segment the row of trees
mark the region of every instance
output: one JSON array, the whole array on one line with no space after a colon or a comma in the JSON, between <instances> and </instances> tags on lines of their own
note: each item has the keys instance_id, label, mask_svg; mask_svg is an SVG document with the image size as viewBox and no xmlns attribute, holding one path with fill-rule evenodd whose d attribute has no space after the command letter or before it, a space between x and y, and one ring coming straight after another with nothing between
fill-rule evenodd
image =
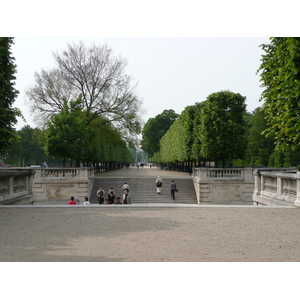
<instances>
[{"instance_id":1,"label":"row of trees","mask_svg":"<svg viewBox=\"0 0 300 300\"><path fill-rule=\"evenodd\" d=\"M128 164L133 162L135 158L135 150L129 149L116 130L108 126L104 127L100 130L96 126L90 133L94 138L94 142L84 146L84 138L77 138L73 140L77 135L76 128L71 128L65 122L56 124L54 137L52 134L53 126L46 130L42 130L38 128L32 128L28 125L24 126L21 130L17 131L17 138L13 139L11 150L5 152L1 155L3 161L17 167L35 165L41 165L45 160L51 167L64 166L74 166L78 157L83 165L92 165L96 166L100 163L108 168L113 168L118 165ZM74 152L78 149L78 153Z\"/></svg>"},{"instance_id":2,"label":"row of trees","mask_svg":"<svg viewBox=\"0 0 300 300\"><path fill-rule=\"evenodd\" d=\"M280 167L285 166L296 166L300 164L300 118L299 114L300 104L300 38L283 37L285 38L270 38L270 43L261 45L264 52L258 72L261 77L261 85L264 89L261 96L262 106L251 113L246 112L242 97L236 97L236 106L229 100L230 94L222 92L210 95L206 101L186 108L161 139L159 149L153 156L153 159L161 163L195 161L193 162L208 161L222 161L223 165L225 160L229 161L235 159L235 165L248 165ZM143 140L148 140L148 134L144 129L143 134Z\"/></svg>"},{"instance_id":3,"label":"row of trees","mask_svg":"<svg viewBox=\"0 0 300 300\"><path fill-rule=\"evenodd\" d=\"M207 122L208 126L205 127L210 129L210 131L206 131L203 125L203 120L207 121L204 114L206 110L208 103L206 101L190 106L186 107L165 133L161 139L159 145L159 150L153 155L152 159L157 162L164 164L177 164L177 167L184 166L187 170L192 164L197 166L206 161L205 157L208 149L213 154L223 153L224 155L220 162L223 163L223 159L229 165L232 159L235 166L251 166L286 167L296 166L300 164L300 149L295 149L289 146L284 150L277 150L273 136L266 136L262 133L268 129L268 124L265 111L263 106L255 109L252 113L244 111L242 114L243 122L238 124L241 126L244 122L244 129L240 131L239 137L235 134L239 131L229 133L228 129L233 125L232 121L229 117L223 119L223 123L216 117L207 115L210 118L214 118L214 122ZM233 158L234 146L240 147L235 159ZM210 139L205 140L205 132L211 134ZM222 125L217 130L213 123ZM143 131L143 138L147 141L147 135ZM218 162L219 156L211 159ZM223 136L223 144L221 142ZM215 141L215 146L212 142Z\"/></svg>"},{"instance_id":4,"label":"row of trees","mask_svg":"<svg viewBox=\"0 0 300 300\"><path fill-rule=\"evenodd\" d=\"M208 96L206 101L187 107L170 127L166 134L161 138L160 143L159 151L153 155L153 160L160 163L192 162L196 163L213 161L217 163L220 161L224 167L226 159L232 160L238 158L243 157L245 151L246 139L245 131L246 129L244 117L245 111L245 97L229 91L222 91ZM143 139L148 139L144 133Z\"/></svg>"}]
</instances>

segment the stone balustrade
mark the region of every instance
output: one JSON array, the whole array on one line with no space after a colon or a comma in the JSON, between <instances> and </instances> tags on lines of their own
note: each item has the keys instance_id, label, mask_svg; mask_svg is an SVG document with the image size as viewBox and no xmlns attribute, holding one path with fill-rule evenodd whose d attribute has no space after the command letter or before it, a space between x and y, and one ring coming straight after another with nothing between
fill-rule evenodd
<instances>
[{"instance_id":1,"label":"stone balustrade","mask_svg":"<svg viewBox=\"0 0 300 300\"><path fill-rule=\"evenodd\" d=\"M193 180L198 203L207 202L210 204L252 204L252 196L254 187L253 168L201 168L193 168Z\"/></svg>"},{"instance_id":2,"label":"stone balustrade","mask_svg":"<svg viewBox=\"0 0 300 300\"><path fill-rule=\"evenodd\" d=\"M35 199L33 189L33 180L35 172L34 170L22 169L15 169L11 168L9 169L1 168L0 173L0 205L17 204L32 204Z\"/></svg>"},{"instance_id":3,"label":"stone balustrade","mask_svg":"<svg viewBox=\"0 0 300 300\"><path fill-rule=\"evenodd\" d=\"M86 196L90 197L91 190L94 179L94 168L90 167L81 167L79 168L37 168L36 171L34 181L34 192L36 196L36 203L39 204L66 204L68 199L72 196L78 201L83 201Z\"/></svg>"},{"instance_id":4,"label":"stone balustrade","mask_svg":"<svg viewBox=\"0 0 300 300\"><path fill-rule=\"evenodd\" d=\"M300 206L300 174L297 174L297 170L287 169L283 170L283 169L258 169L254 170L255 186L253 194L253 200L255 204L260 205L291 205Z\"/></svg>"}]
</instances>

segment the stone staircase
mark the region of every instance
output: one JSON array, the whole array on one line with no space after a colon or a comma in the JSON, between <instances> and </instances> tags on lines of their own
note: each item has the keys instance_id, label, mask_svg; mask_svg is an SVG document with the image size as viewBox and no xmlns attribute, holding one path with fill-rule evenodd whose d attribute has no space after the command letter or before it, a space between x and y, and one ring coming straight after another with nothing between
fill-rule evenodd
<instances>
[{"instance_id":1,"label":"stone staircase","mask_svg":"<svg viewBox=\"0 0 300 300\"><path fill-rule=\"evenodd\" d=\"M193 204L197 204L196 196L194 188L192 178L173 178L163 177L163 185L161 194L157 194L156 189L155 181L155 177L146 178L141 177L127 178L107 177L101 176L103 177L95 177L92 190L90 199L91 203L98 203L98 199L96 195L98 189L101 185L105 191L105 196L107 196L107 193L112 186L115 192L116 197L122 197L123 193L122 191L122 187L125 181L126 181L130 188L130 193L132 201L132 204L136 204L140 203L145 204L156 203L160 203ZM171 180L174 180L177 186L178 191L179 191L176 195L176 200L174 201L171 199L169 187Z\"/></svg>"}]
</instances>

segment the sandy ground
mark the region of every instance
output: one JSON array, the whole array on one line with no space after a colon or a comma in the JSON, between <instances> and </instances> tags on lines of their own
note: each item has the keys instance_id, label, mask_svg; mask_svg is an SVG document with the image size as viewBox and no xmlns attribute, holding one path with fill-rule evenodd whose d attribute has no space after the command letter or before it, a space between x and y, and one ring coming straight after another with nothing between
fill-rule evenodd
<instances>
[{"instance_id":1,"label":"sandy ground","mask_svg":"<svg viewBox=\"0 0 300 300\"><path fill-rule=\"evenodd\" d=\"M26 207L0 207L0 257L2 262L168 262L296 262L300 261L300 210L296 208L244 207L169 207L101 206L84 206L42 207L30 206Z\"/></svg>"}]
</instances>

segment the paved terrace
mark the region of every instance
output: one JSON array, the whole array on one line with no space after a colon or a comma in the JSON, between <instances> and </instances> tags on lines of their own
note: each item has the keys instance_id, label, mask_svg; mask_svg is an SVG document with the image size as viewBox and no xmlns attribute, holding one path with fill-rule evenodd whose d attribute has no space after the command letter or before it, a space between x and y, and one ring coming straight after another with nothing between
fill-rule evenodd
<instances>
[{"instance_id":1,"label":"paved terrace","mask_svg":"<svg viewBox=\"0 0 300 300\"><path fill-rule=\"evenodd\" d=\"M85 206L0 206L0 261L33 262L136 262L179 262L184 261L193 262L252 261L292 262L300 260L299 252L300 248L299 230L300 226L300 210L292 207L232 206L165 205L140 205L102 206L97 205ZM187 174L147 168L138 170L133 169L109 172L109 176L119 176L125 172L135 172L136 176L147 174L164 176L165 172L179 176L190 176ZM107 172L98 176L108 176Z\"/></svg>"},{"instance_id":2,"label":"paved terrace","mask_svg":"<svg viewBox=\"0 0 300 300\"><path fill-rule=\"evenodd\" d=\"M151 177L155 178L158 176L170 178L170 177L175 179L178 178L193 178L188 174L189 173L166 170L161 170L160 168L154 167L144 166L146 167L139 167L137 170L137 167L132 167L132 166L128 168L129 169L123 168L118 170L101 173L97 174L96 177L103 177L108 178L106 177L119 178L137 178L144 177L151 178Z\"/></svg>"}]
</instances>

